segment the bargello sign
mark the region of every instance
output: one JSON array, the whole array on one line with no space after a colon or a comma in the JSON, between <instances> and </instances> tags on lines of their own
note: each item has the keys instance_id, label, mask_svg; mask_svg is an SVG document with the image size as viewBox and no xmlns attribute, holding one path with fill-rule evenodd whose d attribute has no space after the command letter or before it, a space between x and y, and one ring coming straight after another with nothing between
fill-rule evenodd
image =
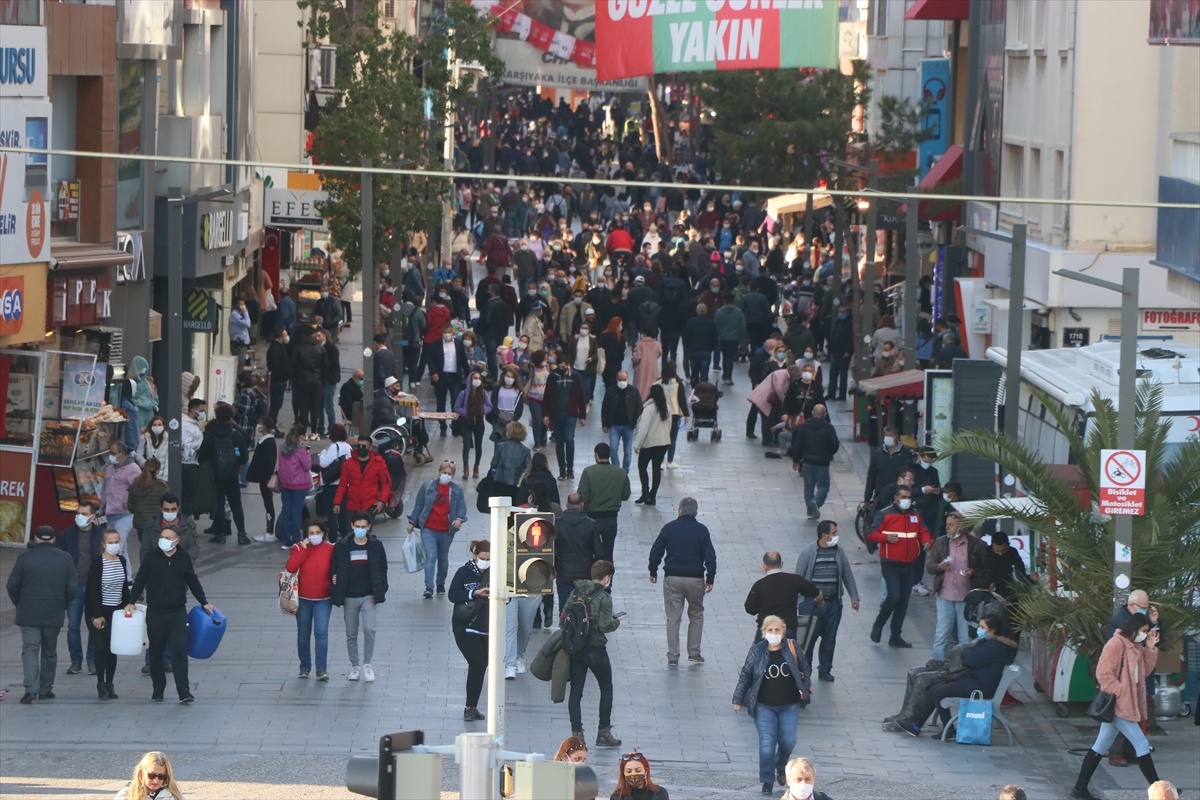
<instances>
[{"instance_id":1,"label":"bargello sign","mask_svg":"<svg viewBox=\"0 0 1200 800\"><path fill-rule=\"evenodd\" d=\"M231 246L234 240L234 210L226 210L207 213L203 215L201 243L204 250L222 249Z\"/></svg>"}]
</instances>

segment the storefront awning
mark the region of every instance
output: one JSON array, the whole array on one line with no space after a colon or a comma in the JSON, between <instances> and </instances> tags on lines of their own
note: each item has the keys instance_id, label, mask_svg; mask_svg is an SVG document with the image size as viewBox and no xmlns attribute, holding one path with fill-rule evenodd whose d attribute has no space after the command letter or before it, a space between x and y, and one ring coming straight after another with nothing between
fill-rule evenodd
<instances>
[{"instance_id":1,"label":"storefront awning","mask_svg":"<svg viewBox=\"0 0 1200 800\"><path fill-rule=\"evenodd\" d=\"M937 187L948 185L961 177L963 166L963 147L957 144L950 146L918 184L918 191L929 191ZM961 203L957 201L921 200L919 206L920 219L934 221L954 221L961 218Z\"/></svg>"},{"instance_id":2,"label":"storefront awning","mask_svg":"<svg viewBox=\"0 0 1200 800\"><path fill-rule=\"evenodd\" d=\"M882 399L915 399L923 397L925 377L923 371L913 369L890 375L875 377L858 382L857 387L864 394Z\"/></svg>"},{"instance_id":3,"label":"storefront awning","mask_svg":"<svg viewBox=\"0 0 1200 800\"><path fill-rule=\"evenodd\" d=\"M772 219L778 220L784 213L800 213L806 210L807 204L807 193L795 193L772 197L767 201L766 212ZM832 196L822 193L813 193L813 209L820 209L832 205Z\"/></svg>"},{"instance_id":4,"label":"storefront awning","mask_svg":"<svg viewBox=\"0 0 1200 800\"><path fill-rule=\"evenodd\" d=\"M904 15L904 20L965 20L969 19L970 0L916 0Z\"/></svg>"},{"instance_id":5,"label":"storefront awning","mask_svg":"<svg viewBox=\"0 0 1200 800\"><path fill-rule=\"evenodd\" d=\"M98 244L74 243L65 244L51 243L51 269L56 270L71 270L89 268L106 268L131 264L134 258L132 253Z\"/></svg>"}]
</instances>

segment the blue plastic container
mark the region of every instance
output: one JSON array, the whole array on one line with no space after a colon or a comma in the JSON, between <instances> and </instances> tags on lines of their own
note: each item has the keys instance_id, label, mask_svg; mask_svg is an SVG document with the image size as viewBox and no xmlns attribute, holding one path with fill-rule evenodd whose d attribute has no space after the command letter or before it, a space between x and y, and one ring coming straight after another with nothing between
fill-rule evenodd
<instances>
[{"instance_id":1,"label":"blue plastic container","mask_svg":"<svg viewBox=\"0 0 1200 800\"><path fill-rule=\"evenodd\" d=\"M188 617L189 621L187 651L189 657L195 659L208 659L216 652L226 628L226 617L215 607L211 617L200 605L192 607Z\"/></svg>"}]
</instances>

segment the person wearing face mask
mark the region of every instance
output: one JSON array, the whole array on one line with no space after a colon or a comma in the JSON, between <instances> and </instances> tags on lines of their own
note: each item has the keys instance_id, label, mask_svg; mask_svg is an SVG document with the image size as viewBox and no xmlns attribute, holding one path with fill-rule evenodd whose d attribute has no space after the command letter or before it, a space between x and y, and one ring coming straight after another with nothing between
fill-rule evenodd
<instances>
[{"instance_id":1,"label":"person wearing face mask","mask_svg":"<svg viewBox=\"0 0 1200 800\"><path fill-rule=\"evenodd\" d=\"M944 660L952 632L957 631L958 643L970 642L968 624L964 615L966 594L974 588L981 588L975 576L982 573L985 559L985 547L981 541L961 531L961 519L957 516L948 516L945 521L946 533L935 540L928 557L927 571L934 576L937 620L932 653L932 659Z\"/></svg>"},{"instance_id":2,"label":"person wearing face mask","mask_svg":"<svg viewBox=\"0 0 1200 800\"><path fill-rule=\"evenodd\" d=\"M491 415L492 409L491 397L482 387L482 376L474 371L470 377L469 386L459 393L454 404L458 433L463 439L463 480L467 479L469 475L468 469L470 453L473 442L475 451L474 470L474 477L478 478L485 430L485 420Z\"/></svg>"},{"instance_id":3,"label":"person wearing face mask","mask_svg":"<svg viewBox=\"0 0 1200 800\"><path fill-rule=\"evenodd\" d=\"M437 480L426 480L415 494L412 508L408 520L408 532L420 528L422 542L426 555L424 570L425 580L424 599L433 598L436 577L436 588L439 595L444 593L448 571L449 552L455 535L467 518L467 509L464 491L460 485L453 483L455 464L450 461L443 461L439 468Z\"/></svg>"},{"instance_id":4,"label":"person wearing face mask","mask_svg":"<svg viewBox=\"0 0 1200 800\"><path fill-rule=\"evenodd\" d=\"M827 340L831 372L829 386L828 399L846 400L849 369L853 360L854 346L853 322L846 308L839 308L832 322L830 333Z\"/></svg>"},{"instance_id":5,"label":"person wearing face mask","mask_svg":"<svg viewBox=\"0 0 1200 800\"><path fill-rule=\"evenodd\" d=\"M911 488L898 485L893 505L884 510L882 522L867 535L868 540L878 543L879 547L881 573L886 584L886 596L872 627L870 638L874 643L879 643L884 624L891 618L891 636L888 643L891 647L912 648L911 644L901 638L901 634L913 583L914 571L913 565L920 551L931 548L932 538L913 505Z\"/></svg>"},{"instance_id":6,"label":"person wearing face mask","mask_svg":"<svg viewBox=\"0 0 1200 800\"><path fill-rule=\"evenodd\" d=\"M583 738L572 736L566 738L560 745L554 757L553 761L568 761L577 764L586 764L588 753L586 742Z\"/></svg>"},{"instance_id":7,"label":"person wearing face mask","mask_svg":"<svg viewBox=\"0 0 1200 800\"><path fill-rule=\"evenodd\" d=\"M391 489L391 478L385 462L381 455L373 450L371 437L361 433L356 440L353 456L343 463L332 508L334 515L343 515L340 525L342 531L348 531L346 514L366 513L368 519L373 521L376 514L380 513L386 505Z\"/></svg>"},{"instance_id":8,"label":"person wearing face mask","mask_svg":"<svg viewBox=\"0 0 1200 800\"><path fill-rule=\"evenodd\" d=\"M97 677L97 692L100 699L117 699L113 683L118 657L110 651L111 626L113 614L131 602L129 583L132 573L127 559L120 555L120 537L118 531L110 530L102 533L103 547L100 557L93 560L89 567L84 587L89 631L89 641L95 639L95 673Z\"/></svg>"},{"instance_id":9,"label":"person wearing face mask","mask_svg":"<svg viewBox=\"0 0 1200 800\"><path fill-rule=\"evenodd\" d=\"M144 554L148 549L146 538L157 539L157 530L160 517L161 498L169 489L168 485L156 477L157 459L149 459L143 467L140 475L131 485L129 491L128 507L133 514L133 527L137 532L141 544L140 549ZM146 530L154 528L148 535Z\"/></svg>"},{"instance_id":10,"label":"person wearing face mask","mask_svg":"<svg viewBox=\"0 0 1200 800\"><path fill-rule=\"evenodd\" d=\"M841 446L836 430L829 422L827 410L823 404L812 406L810 418L794 432L790 454L794 471L800 471L804 479L804 498L809 520L820 519L820 509L824 504L828 494L830 482L829 465Z\"/></svg>"},{"instance_id":11,"label":"person wearing face mask","mask_svg":"<svg viewBox=\"0 0 1200 800\"><path fill-rule=\"evenodd\" d=\"M336 344L343 317L341 300L326 288L322 288L319 299L314 306L313 313L314 317L321 317L321 325L331 343Z\"/></svg>"},{"instance_id":12,"label":"person wearing face mask","mask_svg":"<svg viewBox=\"0 0 1200 800\"><path fill-rule=\"evenodd\" d=\"M590 579L575 580L572 592L562 608L567 609L577 600L585 604L588 618L591 622L587 650L570 656L570 693L568 703L572 735L585 740L581 707L582 698L588 671L596 678L600 692L598 731L595 743L596 747L619 747L622 742L611 733L611 714L613 702L612 668L607 650L607 634L617 631L623 619L614 616L611 593L607 590L611 585L615 569L611 561L599 560L590 566ZM576 507L583 505L577 494L571 496L577 499Z\"/></svg>"},{"instance_id":13,"label":"person wearing face mask","mask_svg":"<svg viewBox=\"0 0 1200 800\"><path fill-rule=\"evenodd\" d=\"M881 355L874 360L874 377L896 374L902 370L901 362L902 354L891 341L884 341L881 345Z\"/></svg>"},{"instance_id":14,"label":"person wearing face mask","mask_svg":"<svg viewBox=\"0 0 1200 800\"><path fill-rule=\"evenodd\" d=\"M490 592L490 543L485 540L470 541L469 548L472 558L457 570L448 589L447 598L454 606L452 617L452 628L456 644L467 663L466 698L463 715L465 721L472 722L485 719L478 706L488 663L488 648L489 622L488 600Z\"/></svg>"},{"instance_id":15,"label":"person wearing face mask","mask_svg":"<svg viewBox=\"0 0 1200 800\"><path fill-rule=\"evenodd\" d=\"M151 418L149 423L142 431L136 449L132 454L135 461L139 466L144 466L151 457L159 462L158 478L163 481L168 480L168 439L164 417L156 414Z\"/></svg>"},{"instance_id":16,"label":"person wearing face mask","mask_svg":"<svg viewBox=\"0 0 1200 800\"><path fill-rule=\"evenodd\" d=\"M276 418L284 403L285 395L290 378L290 361L287 347L289 336L288 331L281 327L275 330L273 337L266 354L266 363L269 382L270 400L267 415Z\"/></svg>"},{"instance_id":17,"label":"person wearing face mask","mask_svg":"<svg viewBox=\"0 0 1200 800\"><path fill-rule=\"evenodd\" d=\"M801 757L790 759L785 770L785 778L788 792L782 800L832 800L829 796L823 792L815 789L815 767L809 759Z\"/></svg>"},{"instance_id":18,"label":"person wearing face mask","mask_svg":"<svg viewBox=\"0 0 1200 800\"><path fill-rule=\"evenodd\" d=\"M328 681L328 631L332 605L331 592L335 546L326 540L326 524L320 520L312 520L307 524L304 538L292 547L285 568L288 573L298 574L299 594L299 605L296 611L298 633L299 679L308 679L313 666L309 641L315 637L316 663L316 680L320 682Z\"/></svg>"},{"instance_id":19,"label":"person wearing face mask","mask_svg":"<svg viewBox=\"0 0 1200 800\"><path fill-rule=\"evenodd\" d=\"M622 467L627 476L631 467L635 429L641 410L641 398L636 389L630 385L628 373L621 369L616 376L616 383L606 388L602 403L601 414L602 431L609 435L609 448L615 456L615 464ZM624 461L622 465L621 457L622 447L624 454Z\"/></svg>"},{"instance_id":20,"label":"person wearing face mask","mask_svg":"<svg viewBox=\"0 0 1200 800\"><path fill-rule=\"evenodd\" d=\"M132 376L135 381L133 396L133 402L137 410L137 420L130 420L136 424L138 429L144 429L150 423L150 419L158 409L159 403L159 396L153 380L149 375L149 363L141 356L135 356L132 361Z\"/></svg>"},{"instance_id":21,"label":"person wearing face mask","mask_svg":"<svg viewBox=\"0 0 1200 800\"><path fill-rule=\"evenodd\" d=\"M86 586L91 565L99 559L104 550L102 542L104 531L96 521L97 507L90 501L82 500L78 503L73 523L58 533L56 540L56 547L71 556L77 575L77 586L67 610L67 639L71 662L66 674L78 674L83 670L84 652L80 627L83 622L85 610ZM86 664L89 675L96 674L96 657L97 647L92 626L87 625L88 639L86 653Z\"/></svg>"},{"instance_id":22,"label":"person wearing face mask","mask_svg":"<svg viewBox=\"0 0 1200 800\"><path fill-rule=\"evenodd\" d=\"M913 505L919 513L926 528L932 532L936 530L938 525L938 514L941 503L941 484L938 470L933 465L937 457L934 448L927 446L917 447L915 461L911 464L913 475L912 491L913 497ZM929 592L922 583L925 574L926 560L922 553L914 564L915 575L913 591L925 597Z\"/></svg>"},{"instance_id":23,"label":"person wearing face mask","mask_svg":"<svg viewBox=\"0 0 1200 800\"><path fill-rule=\"evenodd\" d=\"M333 560L334 564L331 593L333 606L343 606L349 659L351 667L346 680L373 682L376 678L371 663L374 651L376 631L377 606L383 604L388 589L387 570L387 556L382 542L371 533L371 515L363 510L350 514L350 533L335 546ZM363 658L360 668L358 641L360 624L363 632Z\"/></svg>"},{"instance_id":24,"label":"person wearing face mask","mask_svg":"<svg viewBox=\"0 0 1200 800\"><path fill-rule=\"evenodd\" d=\"M428 361L431 373L431 380L434 384L437 412L445 413L448 400L452 403L458 396L466 382L470 367L462 340L455 339L453 327L448 323L443 326L441 340L430 350ZM446 436L446 420L438 420L441 436Z\"/></svg>"},{"instance_id":25,"label":"person wearing face mask","mask_svg":"<svg viewBox=\"0 0 1200 800\"><path fill-rule=\"evenodd\" d=\"M150 552L140 566L129 595L134 600L146 593L146 623L149 641L150 669L153 689L152 700L162 702L165 689L164 651L169 644L173 653L172 663L174 679L180 703L189 705L194 699L189 688L187 647L188 625L186 602L188 589L208 614L212 615L215 609L207 600L202 586L196 574L191 557L179 547L179 530L174 527L165 527L160 530L157 549ZM127 612L135 611L135 605L131 602L124 607Z\"/></svg>"},{"instance_id":26,"label":"person wearing face mask","mask_svg":"<svg viewBox=\"0 0 1200 800\"><path fill-rule=\"evenodd\" d=\"M488 438L495 443L504 442L507 425L511 422L520 420L524 412L525 398L520 379L520 369L515 362L502 366L499 380L490 393L491 412L487 419L492 424L492 432Z\"/></svg>"},{"instance_id":27,"label":"person wearing face mask","mask_svg":"<svg viewBox=\"0 0 1200 800\"><path fill-rule=\"evenodd\" d=\"M833 682L832 668L837 636L843 611L843 589L850 594L852 608L856 613L861 605L856 584L845 549L838 547L839 540L837 523L831 520L822 520L817 527L817 541L801 551L796 566L796 573L811 580L819 591L815 600L804 600L798 610L799 614L810 614L816 617L816 627L809 639L805 656L811 662L819 638L818 680Z\"/></svg>"},{"instance_id":28,"label":"person wearing face mask","mask_svg":"<svg viewBox=\"0 0 1200 800\"><path fill-rule=\"evenodd\" d=\"M260 542L271 542L275 540L275 527L276 517L274 493L269 484L271 476L275 473L278 461L279 447L275 438L276 424L273 418L265 416L259 419L254 438L256 443L247 473L247 480L257 485L264 505L266 532L254 539Z\"/></svg>"},{"instance_id":29,"label":"person wearing face mask","mask_svg":"<svg viewBox=\"0 0 1200 800\"><path fill-rule=\"evenodd\" d=\"M796 744L800 707L811 702L810 666L793 639L787 638L785 623L779 616L769 615L764 618L761 628L763 640L751 645L740 673L732 701L736 713L744 706L755 721L759 739L759 775L763 794L771 794L776 780L783 786L785 782L785 768Z\"/></svg>"},{"instance_id":30,"label":"person wearing face mask","mask_svg":"<svg viewBox=\"0 0 1200 800\"><path fill-rule=\"evenodd\" d=\"M597 376L605 366L606 354L599 346L598 338L594 331L595 314L591 307L586 307L577 335L568 338L568 359L583 381L586 397L590 406L593 399Z\"/></svg>"},{"instance_id":31,"label":"person wearing face mask","mask_svg":"<svg viewBox=\"0 0 1200 800\"><path fill-rule=\"evenodd\" d=\"M899 469L913 460L913 452L901 443L898 428L890 425L884 428L882 446L872 451L865 481L864 503L879 506L876 502L878 495L885 487L895 484Z\"/></svg>"},{"instance_id":32,"label":"person wearing face mask","mask_svg":"<svg viewBox=\"0 0 1200 800\"><path fill-rule=\"evenodd\" d=\"M656 784L651 779L649 762L644 755L638 752L621 755L620 766L616 788L609 800L670 800L667 789Z\"/></svg>"},{"instance_id":33,"label":"person wearing face mask","mask_svg":"<svg viewBox=\"0 0 1200 800\"><path fill-rule=\"evenodd\" d=\"M747 397L753 408L763 416L763 431L762 446L767 447L775 446L772 430L782 416L784 405L792 379L786 366L788 354L786 349L782 343L776 343L771 356L776 365L752 390ZM747 420L747 438L753 438L752 422ZM767 346L771 346L774 340L768 340Z\"/></svg>"},{"instance_id":34,"label":"person wearing face mask","mask_svg":"<svg viewBox=\"0 0 1200 800\"><path fill-rule=\"evenodd\" d=\"M813 418L815 406L825 404L825 396L816 371L811 365L799 366L793 364L788 366L789 384L782 409L785 416L803 416L806 420Z\"/></svg>"},{"instance_id":35,"label":"person wearing face mask","mask_svg":"<svg viewBox=\"0 0 1200 800\"><path fill-rule=\"evenodd\" d=\"M54 698L53 687L57 665L57 643L67 610L76 597L78 580L76 567L69 554L55 547L56 533L52 527L42 525L34 531L27 549L18 555L6 583L6 591L15 608L15 624L21 629L22 659L25 693L20 700L20 704L30 704L37 700L50 700Z\"/></svg>"},{"instance_id":36,"label":"person wearing face mask","mask_svg":"<svg viewBox=\"0 0 1200 800\"><path fill-rule=\"evenodd\" d=\"M129 488L142 472L136 462L129 457L128 450L123 442L113 441L109 445L108 464L105 468L103 486L98 513L106 517L108 526L119 531L121 535L122 555L127 555L127 538L133 526L133 515L128 508Z\"/></svg>"},{"instance_id":37,"label":"person wearing face mask","mask_svg":"<svg viewBox=\"0 0 1200 800\"><path fill-rule=\"evenodd\" d=\"M565 351L559 348L548 360L553 372L546 384L542 412L544 425L553 430L559 472L558 480L574 479L575 432L577 424L586 424L588 404L582 379L578 373L574 371Z\"/></svg>"}]
</instances>

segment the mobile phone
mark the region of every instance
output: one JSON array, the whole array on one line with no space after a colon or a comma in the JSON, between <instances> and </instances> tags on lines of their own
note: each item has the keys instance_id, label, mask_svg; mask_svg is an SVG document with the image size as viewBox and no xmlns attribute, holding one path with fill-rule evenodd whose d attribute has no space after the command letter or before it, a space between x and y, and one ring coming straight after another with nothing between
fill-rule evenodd
<instances>
[{"instance_id":1,"label":"mobile phone","mask_svg":"<svg viewBox=\"0 0 1200 800\"><path fill-rule=\"evenodd\" d=\"M627 612L621 611L623 612L618 612L613 615L615 619L619 619L622 618L627 615Z\"/></svg>"}]
</instances>

